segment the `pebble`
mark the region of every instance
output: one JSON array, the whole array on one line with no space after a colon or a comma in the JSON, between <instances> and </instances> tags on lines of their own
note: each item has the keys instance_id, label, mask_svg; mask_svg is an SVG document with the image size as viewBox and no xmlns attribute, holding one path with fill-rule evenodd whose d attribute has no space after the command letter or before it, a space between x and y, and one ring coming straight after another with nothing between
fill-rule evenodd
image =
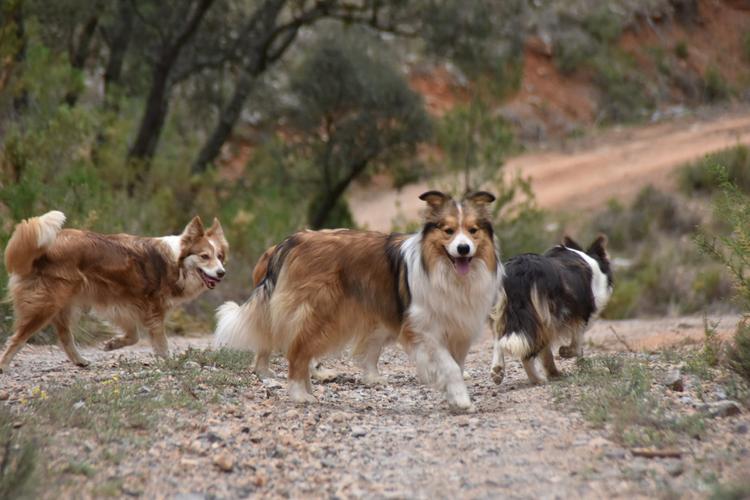
<instances>
[{"instance_id":1,"label":"pebble","mask_svg":"<svg viewBox=\"0 0 750 500\"><path fill-rule=\"evenodd\" d=\"M667 463L665 468L668 474L674 477L680 476L684 471L684 464L680 461L673 461L668 463Z\"/></svg>"},{"instance_id":2,"label":"pebble","mask_svg":"<svg viewBox=\"0 0 750 500\"><path fill-rule=\"evenodd\" d=\"M222 452L213 457L213 462L218 468L224 472L231 472L234 467L234 458L230 454L226 452Z\"/></svg>"},{"instance_id":3,"label":"pebble","mask_svg":"<svg viewBox=\"0 0 750 500\"><path fill-rule=\"evenodd\" d=\"M680 369L671 369L666 375L663 381L663 384L670 389L677 392L682 392L684 389L684 383Z\"/></svg>"},{"instance_id":4,"label":"pebble","mask_svg":"<svg viewBox=\"0 0 750 500\"><path fill-rule=\"evenodd\" d=\"M200 369L202 365L194 361L190 360L184 363L184 368L187 369Z\"/></svg>"},{"instance_id":5,"label":"pebble","mask_svg":"<svg viewBox=\"0 0 750 500\"><path fill-rule=\"evenodd\" d=\"M736 425L733 431L737 434L747 434L749 429L748 424L744 423L739 423L741 424Z\"/></svg>"},{"instance_id":6,"label":"pebble","mask_svg":"<svg viewBox=\"0 0 750 500\"><path fill-rule=\"evenodd\" d=\"M10 393L7 391L4 390L0 391L0 401L4 401L9 399L10 397Z\"/></svg>"},{"instance_id":7,"label":"pebble","mask_svg":"<svg viewBox=\"0 0 750 500\"><path fill-rule=\"evenodd\" d=\"M739 403L729 400L704 405L701 409L712 418L718 418L732 416L740 414L742 411Z\"/></svg>"},{"instance_id":8,"label":"pebble","mask_svg":"<svg viewBox=\"0 0 750 500\"><path fill-rule=\"evenodd\" d=\"M626 450L619 448L615 449L613 449L606 452L605 453L605 457L612 459L619 460L625 459L627 457L627 453Z\"/></svg>"},{"instance_id":9,"label":"pebble","mask_svg":"<svg viewBox=\"0 0 750 500\"><path fill-rule=\"evenodd\" d=\"M363 437L368 434L367 433L366 429L360 426L352 426L351 429L351 433L352 437Z\"/></svg>"}]
</instances>

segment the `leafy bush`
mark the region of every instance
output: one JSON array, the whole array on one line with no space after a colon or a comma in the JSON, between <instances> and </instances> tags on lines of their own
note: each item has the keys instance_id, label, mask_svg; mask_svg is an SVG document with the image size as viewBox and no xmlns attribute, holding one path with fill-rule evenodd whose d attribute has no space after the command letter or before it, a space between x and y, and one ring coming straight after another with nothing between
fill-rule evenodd
<instances>
[{"instance_id":1,"label":"leafy bush","mask_svg":"<svg viewBox=\"0 0 750 500\"><path fill-rule=\"evenodd\" d=\"M629 122L641 119L647 115L654 105L653 99L650 95L643 77L638 73L636 65L630 56L614 49L599 55L594 59L595 81L601 92L599 103L599 113L602 120L606 122Z\"/></svg>"},{"instance_id":2,"label":"leafy bush","mask_svg":"<svg viewBox=\"0 0 750 500\"><path fill-rule=\"evenodd\" d=\"M728 99L731 95L731 90L726 80L717 67L713 66L709 66L706 71L703 78L703 87L704 99L709 102L716 102Z\"/></svg>"},{"instance_id":3,"label":"leafy bush","mask_svg":"<svg viewBox=\"0 0 750 500\"><path fill-rule=\"evenodd\" d=\"M689 195L695 193L710 194L718 190L721 186L721 179L716 175L715 166L719 165L723 167L730 182L746 193L750 193L750 149L745 145L738 145L708 155L702 159L689 164L678 170L678 183L682 192Z\"/></svg>"},{"instance_id":4,"label":"leafy bush","mask_svg":"<svg viewBox=\"0 0 750 500\"><path fill-rule=\"evenodd\" d=\"M675 45L674 50L675 56L679 58L684 60L688 58L689 54L688 47L687 43L683 40L679 40Z\"/></svg>"},{"instance_id":5,"label":"leafy bush","mask_svg":"<svg viewBox=\"0 0 750 500\"><path fill-rule=\"evenodd\" d=\"M750 307L750 276L747 271L748 262L750 262L750 197L730 180L727 169L718 166L714 169L720 188L720 195L714 200L714 209L718 218L724 219L731 230L725 235L712 235L703 228L694 239L702 251L711 256L726 267L734 279L736 296L746 312ZM748 381L750 381L750 333L747 314L744 320L739 324L734 337L734 341L728 352L730 367Z\"/></svg>"},{"instance_id":6,"label":"leafy bush","mask_svg":"<svg viewBox=\"0 0 750 500\"><path fill-rule=\"evenodd\" d=\"M35 487L34 480L38 459L37 445L32 441L22 436L13 428L14 418L10 410L4 406L0 406L0 498L34 498L33 494Z\"/></svg>"}]
</instances>

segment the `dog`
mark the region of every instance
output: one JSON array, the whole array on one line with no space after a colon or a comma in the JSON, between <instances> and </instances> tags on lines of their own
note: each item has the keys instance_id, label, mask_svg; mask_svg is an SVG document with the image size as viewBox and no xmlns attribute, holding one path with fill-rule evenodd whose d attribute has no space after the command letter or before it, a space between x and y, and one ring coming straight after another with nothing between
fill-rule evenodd
<instances>
[{"instance_id":1,"label":"dog","mask_svg":"<svg viewBox=\"0 0 750 500\"><path fill-rule=\"evenodd\" d=\"M62 229L66 216L60 211L52 211L17 224L5 251L5 263L9 276L8 288L15 315L14 333L9 340L0 360L0 371L7 371L13 357L31 336L49 324L54 326L60 343L70 361L79 366L86 366L90 363L78 353L71 330L71 322L79 310L88 308L121 329L123 333L104 344L107 351L135 344L138 340L138 328L145 328L149 334L154 352L161 357L168 356L168 345L164 330L165 316L172 307L196 298L207 289L213 289L225 275L224 265L229 247L218 219L206 231L199 217L195 217L180 235L155 238L134 236L125 234L106 235L77 229Z\"/></svg>"},{"instance_id":2,"label":"dog","mask_svg":"<svg viewBox=\"0 0 750 500\"><path fill-rule=\"evenodd\" d=\"M441 389L452 409L470 412L473 408L462 374L464 361L471 344L479 337L497 295L501 269L488 210L495 197L488 192L474 192L457 201L440 191L429 191L419 196L427 205L423 213L424 223L420 233L406 235L344 229L298 232L271 249L261 259L255 278L258 283L248 300L241 306L233 302L224 303L217 311L215 345L256 351L255 371L261 378L273 375L269 368L269 357L274 350L284 353L289 361L288 389L291 400L301 403L315 402L310 379L310 365L323 356L352 343L354 353L364 371L364 382L375 383L382 381L376 366L385 344L398 341L413 358L421 379Z\"/></svg>"},{"instance_id":3,"label":"dog","mask_svg":"<svg viewBox=\"0 0 750 500\"><path fill-rule=\"evenodd\" d=\"M542 255L529 253L517 256L505 262L504 290L491 315L494 344L491 372L494 383L501 384L505 370L504 357L505 352L521 359L529 380L534 384L544 383L545 378L536 371L535 360L539 355L548 377L558 377L560 373L555 365L551 345L558 339L570 337L570 345L562 345L559 350L559 355L564 358L579 357L583 355L582 341L584 333L605 307L613 291L613 274L606 248L606 237L600 234L585 252L572 238L565 237L562 244L552 248Z\"/></svg>"}]
</instances>

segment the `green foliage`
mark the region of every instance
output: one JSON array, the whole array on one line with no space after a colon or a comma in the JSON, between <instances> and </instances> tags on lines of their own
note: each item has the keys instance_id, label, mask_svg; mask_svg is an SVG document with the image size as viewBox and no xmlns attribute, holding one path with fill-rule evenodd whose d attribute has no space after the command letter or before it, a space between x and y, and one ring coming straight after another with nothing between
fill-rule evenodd
<instances>
[{"instance_id":1,"label":"green foliage","mask_svg":"<svg viewBox=\"0 0 750 500\"><path fill-rule=\"evenodd\" d=\"M717 484L714 486L710 496L710 500L745 500L750 497L750 480L745 478L736 482L728 484Z\"/></svg>"},{"instance_id":2,"label":"green foliage","mask_svg":"<svg viewBox=\"0 0 750 500\"><path fill-rule=\"evenodd\" d=\"M610 45L616 42L619 38L623 29L623 23L621 17L612 10L606 5L602 5L584 18L583 25L584 29L595 39L601 44Z\"/></svg>"},{"instance_id":3,"label":"green foliage","mask_svg":"<svg viewBox=\"0 0 750 500\"><path fill-rule=\"evenodd\" d=\"M615 270L616 283L612 297L604 313L604 317L616 319L644 315L689 314L704 311L707 307L726 310L728 300L731 296L731 283L722 267L703 255L689 243L689 238L702 220L697 211L684 200L651 187L645 187L629 206L612 201L607 209L595 215L589 225L590 234L603 233L608 235L611 250L614 255L627 256L628 264Z\"/></svg>"},{"instance_id":4,"label":"green foliage","mask_svg":"<svg viewBox=\"0 0 750 500\"><path fill-rule=\"evenodd\" d=\"M644 77L638 73L636 65L631 56L614 49L604 54L600 54L594 59L595 81L601 92L601 97L599 101L599 112L602 120L606 122L630 122L643 118L654 105L653 99L649 94Z\"/></svg>"},{"instance_id":5,"label":"green foliage","mask_svg":"<svg viewBox=\"0 0 750 500\"><path fill-rule=\"evenodd\" d=\"M750 193L750 148L744 145L738 145L708 155L702 159L689 164L681 168L678 172L678 180L680 188L685 194L690 195L694 193L703 194L712 194L721 188L722 178L716 175L716 166L718 165L724 168L726 172L727 180L744 192Z\"/></svg>"},{"instance_id":6,"label":"green foliage","mask_svg":"<svg viewBox=\"0 0 750 500\"><path fill-rule=\"evenodd\" d=\"M6 406L0 404L0 498L33 498L36 485L34 481L38 466L38 456L37 443L22 435L20 431L14 429L14 416Z\"/></svg>"},{"instance_id":7,"label":"green foliage","mask_svg":"<svg viewBox=\"0 0 750 500\"><path fill-rule=\"evenodd\" d=\"M348 186L368 169L386 165L403 157L413 155L416 145L428 137L430 125L420 96L411 90L403 77L384 52L377 53L371 48L363 32L358 36L342 32L323 37L314 45L292 76L291 89L297 103L292 114L292 124L302 135L294 145L297 156L308 159L305 175L312 177L312 185L315 192L310 202L308 219L313 227L339 227L353 222L342 196Z\"/></svg>"},{"instance_id":8,"label":"green foliage","mask_svg":"<svg viewBox=\"0 0 750 500\"><path fill-rule=\"evenodd\" d=\"M717 102L726 100L730 98L732 93L728 83L717 67L713 66L709 66L706 70L703 77L703 89L704 99L709 102Z\"/></svg>"},{"instance_id":9,"label":"green foliage","mask_svg":"<svg viewBox=\"0 0 750 500\"><path fill-rule=\"evenodd\" d=\"M674 49L675 56L682 60L686 60L689 56L689 52L687 42L682 39L675 44Z\"/></svg>"},{"instance_id":10,"label":"green foliage","mask_svg":"<svg viewBox=\"0 0 750 500\"><path fill-rule=\"evenodd\" d=\"M574 373L566 382L567 387L583 388L574 393L572 403L564 387L558 390L557 401L566 401L579 409L586 420L596 427L607 427L612 429L613 439L628 446L652 446L659 447L672 444L685 437L698 438L705 432L705 423L699 415L675 416L671 415L671 408L652 391L653 377L649 366L635 359L609 356L579 359Z\"/></svg>"},{"instance_id":11,"label":"green foliage","mask_svg":"<svg viewBox=\"0 0 750 500\"><path fill-rule=\"evenodd\" d=\"M739 324L733 340L733 344L729 350L729 364L730 368L743 378L746 382L750 383L750 326L746 317Z\"/></svg>"},{"instance_id":12,"label":"green foliage","mask_svg":"<svg viewBox=\"0 0 750 500\"><path fill-rule=\"evenodd\" d=\"M512 128L503 118L494 114L487 102L483 102L481 96L476 96L469 104L457 106L444 116L438 124L436 135L437 142L444 155L444 164L446 172L454 177L456 185L462 185L465 192L475 190L486 182L498 179L502 172L501 168L505 160L516 148Z\"/></svg>"}]
</instances>

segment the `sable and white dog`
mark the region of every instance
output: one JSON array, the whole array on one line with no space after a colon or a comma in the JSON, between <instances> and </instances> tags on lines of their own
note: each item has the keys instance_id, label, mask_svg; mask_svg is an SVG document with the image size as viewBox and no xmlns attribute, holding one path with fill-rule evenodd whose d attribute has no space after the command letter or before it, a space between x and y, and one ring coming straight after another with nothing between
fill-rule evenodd
<instances>
[{"instance_id":1,"label":"sable and white dog","mask_svg":"<svg viewBox=\"0 0 750 500\"><path fill-rule=\"evenodd\" d=\"M536 371L535 360L540 356L547 375L552 378L559 375L552 352L552 344L558 339L570 337L571 343L560 347L559 354L563 358L579 357L583 355L582 339L585 332L607 304L613 290L613 276L606 248L606 238L600 235L585 252L572 238L565 237L563 244L553 247L544 254L522 254L505 262L504 292L491 314L492 329L495 341L491 371L494 382L500 385L504 376L504 352L520 358L530 381L535 384L543 383L546 379Z\"/></svg>"},{"instance_id":2,"label":"sable and white dog","mask_svg":"<svg viewBox=\"0 0 750 500\"><path fill-rule=\"evenodd\" d=\"M213 289L225 274L223 263L227 257L228 245L218 219L206 232L199 217L195 217L185 228L181 235L154 238L133 236L125 234L106 235L75 229L61 229L66 217L60 211L51 211L39 217L30 218L18 224L5 250L5 264L10 276L8 288L15 314L14 334L9 340L0 360L0 372L7 370L14 355L34 333L51 323L55 328L60 344L70 360L77 365L85 366L89 363L78 352L71 331L71 320L81 308L92 308L96 314L122 329L123 334L104 344L107 351L137 343L139 328L145 328L150 336L153 349L157 355L168 356L168 345L164 330L164 321L167 311L176 305L194 299L206 289Z\"/></svg>"},{"instance_id":3,"label":"sable and white dog","mask_svg":"<svg viewBox=\"0 0 750 500\"><path fill-rule=\"evenodd\" d=\"M259 376L270 376L269 357L274 350L284 353L289 361L288 386L291 399L297 402L315 402L310 381L310 362L351 342L364 370L366 383L379 380L377 363L383 348L389 342L398 341L414 359L421 379L443 391L448 402L454 409L469 410L473 408L462 374L464 361L470 346L479 336L498 293L500 272L487 205L496 198L487 192L471 193L458 202L442 192L430 191L419 196L428 204L424 214L424 226L419 233L408 235L349 230L303 231L290 236L262 257L268 263L255 268L264 276L243 306L229 301L219 308L215 345L256 351L257 358L255 369Z\"/></svg>"}]
</instances>

